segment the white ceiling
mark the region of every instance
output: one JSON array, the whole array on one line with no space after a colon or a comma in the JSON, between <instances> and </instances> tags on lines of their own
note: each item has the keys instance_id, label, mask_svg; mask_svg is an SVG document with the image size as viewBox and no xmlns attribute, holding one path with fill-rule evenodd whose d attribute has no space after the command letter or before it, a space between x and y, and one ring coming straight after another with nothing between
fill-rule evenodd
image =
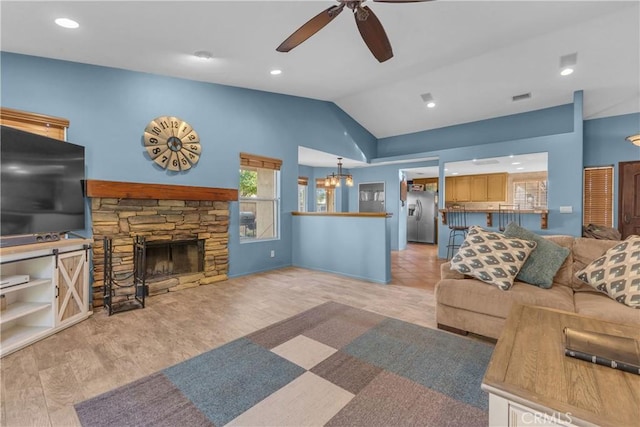
<instances>
[{"instance_id":1,"label":"white ceiling","mask_svg":"<svg viewBox=\"0 0 640 427\"><path fill-rule=\"evenodd\" d=\"M336 1L84 1L5 1L0 2L1 50L230 85L333 101L378 138L426 130L570 103L576 90L584 90L584 118L590 119L640 111L640 1L465 1L447 0L401 4L366 2L383 24L396 56L385 63L377 63L361 39L354 21L347 10L314 36L288 53L277 53L275 48L302 24ZM559 57L576 51L578 60L576 72L567 78L559 75ZM81 23L78 30L66 30L55 25L52 20L63 15ZM435 109L426 109L419 95L430 92L438 103ZM200 49L213 52L214 60L204 63L191 55ZM528 101L511 102L511 96L529 92L533 95ZM284 70L278 77L268 74L273 67Z\"/></svg>"}]
</instances>

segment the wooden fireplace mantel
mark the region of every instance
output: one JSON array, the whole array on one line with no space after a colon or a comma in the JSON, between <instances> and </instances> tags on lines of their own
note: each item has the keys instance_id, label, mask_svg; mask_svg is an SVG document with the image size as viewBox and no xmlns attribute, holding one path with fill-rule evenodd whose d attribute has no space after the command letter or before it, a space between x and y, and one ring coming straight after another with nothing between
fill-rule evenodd
<instances>
[{"instance_id":1,"label":"wooden fireplace mantel","mask_svg":"<svg viewBox=\"0 0 640 427\"><path fill-rule=\"evenodd\" d=\"M94 180L86 180L86 193L87 197L102 198L154 199L163 200L234 201L238 200L238 189L203 187L175 185L125 182Z\"/></svg>"}]
</instances>

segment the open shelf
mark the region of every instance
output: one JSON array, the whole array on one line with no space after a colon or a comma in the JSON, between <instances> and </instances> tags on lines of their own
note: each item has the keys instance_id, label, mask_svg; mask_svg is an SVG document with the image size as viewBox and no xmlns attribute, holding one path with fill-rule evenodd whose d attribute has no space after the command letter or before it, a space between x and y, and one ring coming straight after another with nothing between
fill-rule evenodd
<instances>
[{"instance_id":1,"label":"open shelf","mask_svg":"<svg viewBox=\"0 0 640 427\"><path fill-rule=\"evenodd\" d=\"M4 288L0 290L0 295L4 295L12 292L22 290L36 286L45 285L51 286L51 279L33 279L28 282L21 284L8 287Z\"/></svg>"},{"instance_id":2,"label":"open shelf","mask_svg":"<svg viewBox=\"0 0 640 427\"><path fill-rule=\"evenodd\" d=\"M39 338L40 335L44 336L50 333L52 328L47 326L43 327L33 326L17 325L2 331L2 353L4 353L6 349L10 349L14 346L26 341L33 341Z\"/></svg>"},{"instance_id":3,"label":"open shelf","mask_svg":"<svg viewBox=\"0 0 640 427\"><path fill-rule=\"evenodd\" d=\"M9 305L4 311L0 312L0 324L2 324L45 309L50 309L52 305L51 303L35 302L18 302ZM4 344L4 336L5 332L3 331L2 339Z\"/></svg>"}]
</instances>

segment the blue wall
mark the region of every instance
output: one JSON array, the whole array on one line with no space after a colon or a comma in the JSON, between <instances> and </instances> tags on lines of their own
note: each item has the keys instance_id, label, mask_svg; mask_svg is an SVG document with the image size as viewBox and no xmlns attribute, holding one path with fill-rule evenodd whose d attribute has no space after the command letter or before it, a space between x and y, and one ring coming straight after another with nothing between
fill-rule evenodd
<instances>
[{"instance_id":1,"label":"blue wall","mask_svg":"<svg viewBox=\"0 0 640 427\"><path fill-rule=\"evenodd\" d=\"M238 203L231 203L229 251L230 255L230 275L235 276L291 264L291 211L297 210L298 144L343 156L365 161L376 156L376 139L334 104L315 100L128 71L2 52L1 94L2 106L67 118L70 122L68 141L86 146L87 179L141 182L228 188L238 188L239 151L282 159L282 216L280 240L240 244L238 232ZM145 127L152 119L165 115L177 116L190 123L199 134L202 145L202 156L198 164L188 172L172 173L162 169L149 160L142 146L141 138ZM270 250L275 250L276 257L270 258Z\"/></svg>"},{"instance_id":2,"label":"blue wall","mask_svg":"<svg viewBox=\"0 0 640 427\"><path fill-rule=\"evenodd\" d=\"M390 222L392 250L406 247L406 208L399 203L400 169L438 164L442 180L445 162L545 151L549 153L549 228L545 233L579 235L582 215L582 167L640 159L640 150L623 138L640 130L640 113L582 122L582 92L576 93L573 103L531 112L378 140L333 103L252 90L2 52L1 97L2 106L70 119L69 141L86 146L87 178L92 179L233 188L238 186L238 152L248 152L282 159L282 219L280 240L240 244L238 233L238 203L231 203L230 236L230 276L241 275L291 264L291 212L297 209L297 176L309 177L309 211L315 211L315 179L324 177L336 168L298 168L297 151L299 145L371 163L372 167L351 169L356 187L336 190L338 211L358 211L358 183L384 181L386 186L386 208L393 216ZM161 169L148 159L141 143L142 132L149 121L161 115L174 115L191 123L199 134L204 153L197 166L185 173L172 173ZM573 206L573 214L559 214L559 206ZM415 159L437 157L437 162L419 162ZM382 164L398 160L410 160L414 163ZM441 226L440 236L449 231ZM275 249L275 258L268 256Z\"/></svg>"},{"instance_id":3,"label":"blue wall","mask_svg":"<svg viewBox=\"0 0 640 427\"><path fill-rule=\"evenodd\" d=\"M573 132L573 104L559 106L525 113L447 127L397 136L380 139L378 145L378 157L387 157L443 150L451 148L464 147L549 135Z\"/></svg>"}]
</instances>

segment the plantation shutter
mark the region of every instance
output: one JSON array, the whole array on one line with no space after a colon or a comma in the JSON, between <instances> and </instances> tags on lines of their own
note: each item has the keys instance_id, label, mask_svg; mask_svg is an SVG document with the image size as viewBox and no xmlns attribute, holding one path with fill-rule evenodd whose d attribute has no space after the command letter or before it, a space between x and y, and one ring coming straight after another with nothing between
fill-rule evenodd
<instances>
[{"instance_id":1,"label":"plantation shutter","mask_svg":"<svg viewBox=\"0 0 640 427\"><path fill-rule=\"evenodd\" d=\"M268 157L261 156L245 153L240 153L240 162L241 166L245 166L252 167L275 170L280 170L282 164L282 160Z\"/></svg>"},{"instance_id":2,"label":"plantation shutter","mask_svg":"<svg viewBox=\"0 0 640 427\"><path fill-rule=\"evenodd\" d=\"M608 167L585 168L584 173L583 214L583 225L591 224L608 227L613 227L613 194L614 190L613 185L613 166L606 166Z\"/></svg>"},{"instance_id":3,"label":"plantation shutter","mask_svg":"<svg viewBox=\"0 0 640 427\"><path fill-rule=\"evenodd\" d=\"M0 123L5 126L11 127L36 134L64 141L66 140L66 131L70 122L66 119L40 114L21 111L4 107L0 107Z\"/></svg>"}]
</instances>

